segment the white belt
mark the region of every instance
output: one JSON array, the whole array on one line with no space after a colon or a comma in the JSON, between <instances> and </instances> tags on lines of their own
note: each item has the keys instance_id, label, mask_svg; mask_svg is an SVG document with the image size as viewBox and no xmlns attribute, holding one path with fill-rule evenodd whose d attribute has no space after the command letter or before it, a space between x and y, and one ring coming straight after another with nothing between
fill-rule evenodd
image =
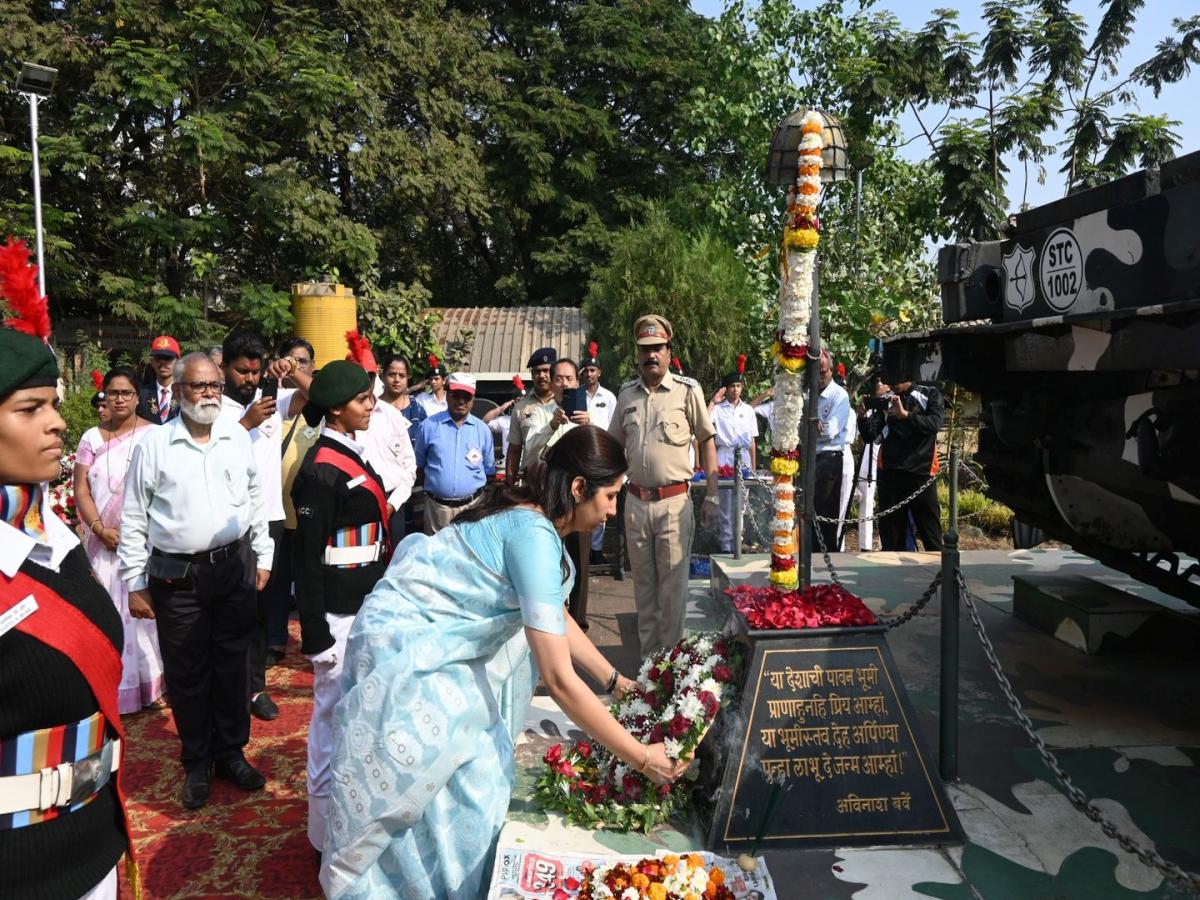
<instances>
[{"instance_id":1,"label":"white belt","mask_svg":"<svg viewBox=\"0 0 1200 900\"><path fill-rule=\"evenodd\" d=\"M107 783L112 773L118 770L120 762L120 739L105 742L101 750L82 760L67 762L30 774L0 777L0 815L33 810L44 811L53 807L73 806L94 795Z\"/></svg>"},{"instance_id":2,"label":"white belt","mask_svg":"<svg viewBox=\"0 0 1200 900\"><path fill-rule=\"evenodd\" d=\"M383 547L382 542L369 545L342 547L325 547L323 561L325 565L340 566L370 563L378 560L382 557Z\"/></svg>"}]
</instances>

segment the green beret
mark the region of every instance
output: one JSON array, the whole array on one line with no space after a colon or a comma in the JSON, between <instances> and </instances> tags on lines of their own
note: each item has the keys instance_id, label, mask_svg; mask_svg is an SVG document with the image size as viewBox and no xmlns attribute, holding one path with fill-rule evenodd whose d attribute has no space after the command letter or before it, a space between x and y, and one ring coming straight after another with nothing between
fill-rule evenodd
<instances>
[{"instance_id":1,"label":"green beret","mask_svg":"<svg viewBox=\"0 0 1200 900\"><path fill-rule=\"evenodd\" d=\"M0 401L19 389L57 385L59 374L57 360L52 350L40 338L6 327L0 327Z\"/></svg>"},{"instance_id":2,"label":"green beret","mask_svg":"<svg viewBox=\"0 0 1200 900\"><path fill-rule=\"evenodd\" d=\"M330 409L344 405L370 387L371 377L360 365L348 360L334 360L320 369L313 378L309 392L309 400L304 409L303 414L309 425L315 426Z\"/></svg>"}]
</instances>

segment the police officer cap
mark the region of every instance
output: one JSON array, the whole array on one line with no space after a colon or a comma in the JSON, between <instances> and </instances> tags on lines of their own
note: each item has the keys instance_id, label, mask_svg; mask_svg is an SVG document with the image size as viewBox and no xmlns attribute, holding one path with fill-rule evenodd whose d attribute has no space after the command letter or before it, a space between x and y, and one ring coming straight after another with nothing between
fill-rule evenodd
<instances>
[{"instance_id":1,"label":"police officer cap","mask_svg":"<svg viewBox=\"0 0 1200 900\"><path fill-rule=\"evenodd\" d=\"M537 350L532 354L527 363L527 367L530 369L545 365L553 365L557 359L557 354L555 349L551 347L545 347Z\"/></svg>"},{"instance_id":2,"label":"police officer cap","mask_svg":"<svg viewBox=\"0 0 1200 900\"><path fill-rule=\"evenodd\" d=\"M670 342L672 335L672 328L670 323L663 317L656 315L646 315L637 319L634 325L634 336L636 345L646 345L665 344Z\"/></svg>"},{"instance_id":3,"label":"police officer cap","mask_svg":"<svg viewBox=\"0 0 1200 900\"><path fill-rule=\"evenodd\" d=\"M370 387L370 376L359 364L346 360L336 360L327 364L313 377L309 393L309 400L303 411L306 422L311 426L315 426L332 408L342 406Z\"/></svg>"}]
</instances>

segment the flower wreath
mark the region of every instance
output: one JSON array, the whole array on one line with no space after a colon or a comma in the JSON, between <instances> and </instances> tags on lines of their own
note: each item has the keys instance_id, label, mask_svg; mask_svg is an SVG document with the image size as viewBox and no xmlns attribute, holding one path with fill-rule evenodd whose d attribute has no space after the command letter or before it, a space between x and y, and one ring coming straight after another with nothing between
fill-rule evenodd
<instances>
[{"instance_id":1,"label":"flower wreath","mask_svg":"<svg viewBox=\"0 0 1200 900\"><path fill-rule=\"evenodd\" d=\"M741 646L717 633L700 633L687 636L672 649L659 651L644 662L635 686L609 708L614 716L634 736L649 743L663 742L669 759L691 758L720 710L732 700L744 657ZM559 811L572 823L591 828L646 832L686 808L688 792L684 784L657 785L602 747L579 740L566 750L561 743L551 746L543 758L546 767L535 785L535 795L542 809Z\"/></svg>"},{"instance_id":2,"label":"flower wreath","mask_svg":"<svg viewBox=\"0 0 1200 900\"><path fill-rule=\"evenodd\" d=\"M683 900L687 898L703 898L707 900L735 900L735 895L726 884L725 874L719 866L706 866L703 857L698 854L682 855L670 854L660 858L645 858L633 863L617 863L587 872L581 886L578 900Z\"/></svg>"}]
</instances>

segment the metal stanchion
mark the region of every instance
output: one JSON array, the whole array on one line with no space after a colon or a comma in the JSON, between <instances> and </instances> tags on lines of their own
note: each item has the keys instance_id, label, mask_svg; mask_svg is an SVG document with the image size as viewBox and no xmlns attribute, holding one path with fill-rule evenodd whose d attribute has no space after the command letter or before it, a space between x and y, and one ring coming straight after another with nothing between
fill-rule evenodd
<instances>
[{"instance_id":1,"label":"metal stanchion","mask_svg":"<svg viewBox=\"0 0 1200 900\"><path fill-rule=\"evenodd\" d=\"M941 622L939 749L939 771L944 782L957 781L958 746L959 615L960 611L957 572L961 562L958 548L957 515L958 446L952 443L950 453L948 528L945 535L941 563Z\"/></svg>"},{"instance_id":2,"label":"metal stanchion","mask_svg":"<svg viewBox=\"0 0 1200 900\"><path fill-rule=\"evenodd\" d=\"M742 502L744 482L742 474L741 446L734 446L734 466L732 549L734 559L741 559L743 550L743 518L744 512Z\"/></svg>"}]
</instances>

